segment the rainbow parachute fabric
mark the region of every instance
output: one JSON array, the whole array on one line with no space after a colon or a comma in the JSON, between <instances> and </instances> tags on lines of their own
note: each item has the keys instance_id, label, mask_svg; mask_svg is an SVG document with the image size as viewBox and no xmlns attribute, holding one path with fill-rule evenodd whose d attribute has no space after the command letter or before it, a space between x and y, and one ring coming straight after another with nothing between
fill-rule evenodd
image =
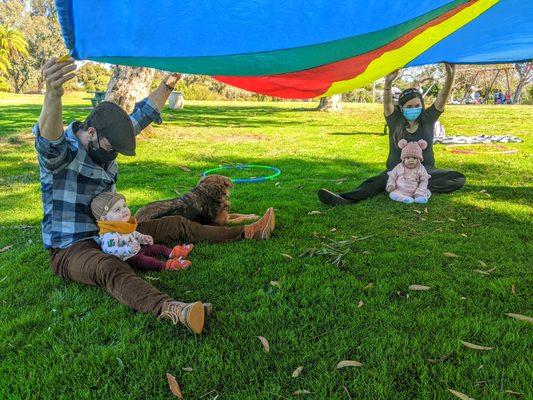
<instances>
[{"instance_id":1,"label":"rainbow parachute fabric","mask_svg":"<svg viewBox=\"0 0 533 400\"><path fill-rule=\"evenodd\" d=\"M74 58L124 65L152 67L170 71L211 75L223 82L254 92L285 98L308 98L338 94L367 84L400 67L422 65L446 61L454 63L496 63L530 61L533 57L533 0L338 0L129 0L55 0L65 42Z\"/></svg>"}]
</instances>

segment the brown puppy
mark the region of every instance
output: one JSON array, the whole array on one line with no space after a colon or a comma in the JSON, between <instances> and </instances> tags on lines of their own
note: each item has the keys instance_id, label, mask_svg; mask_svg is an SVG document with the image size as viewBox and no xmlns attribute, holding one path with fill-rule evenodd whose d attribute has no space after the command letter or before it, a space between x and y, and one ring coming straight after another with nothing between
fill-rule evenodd
<instances>
[{"instance_id":1,"label":"brown puppy","mask_svg":"<svg viewBox=\"0 0 533 400\"><path fill-rule=\"evenodd\" d=\"M138 222L142 222L167 216L182 216L188 219L202 224L215 225L224 225L238 223L244 221L257 219L258 215L229 214L230 203L229 198L230 194L229 190L234 186L229 178L221 175L210 175L202 178L194 189L180 198L164 200L153 202L139 209L135 215Z\"/></svg>"}]
</instances>

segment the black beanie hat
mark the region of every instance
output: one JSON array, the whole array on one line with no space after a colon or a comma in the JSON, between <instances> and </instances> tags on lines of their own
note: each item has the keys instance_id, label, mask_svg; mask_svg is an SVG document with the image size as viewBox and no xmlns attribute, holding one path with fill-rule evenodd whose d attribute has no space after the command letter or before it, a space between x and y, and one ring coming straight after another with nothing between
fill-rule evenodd
<instances>
[{"instance_id":1,"label":"black beanie hat","mask_svg":"<svg viewBox=\"0 0 533 400\"><path fill-rule=\"evenodd\" d=\"M425 108L424 101L423 97L419 90L415 88L408 88L401 92L399 99L398 104L403 107L404 104L410 100L417 97L420 99L422 106L423 110Z\"/></svg>"},{"instance_id":2,"label":"black beanie hat","mask_svg":"<svg viewBox=\"0 0 533 400\"><path fill-rule=\"evenodd\" d=\"M89 127L94 127L100 139L106 137L113 149L122 154L130 156L135 155L135 148L136 146L133 125L129 115L119 106L113 102L105 101L94 108L85 121L85 130Z\"/></svg>"}]
</instances>

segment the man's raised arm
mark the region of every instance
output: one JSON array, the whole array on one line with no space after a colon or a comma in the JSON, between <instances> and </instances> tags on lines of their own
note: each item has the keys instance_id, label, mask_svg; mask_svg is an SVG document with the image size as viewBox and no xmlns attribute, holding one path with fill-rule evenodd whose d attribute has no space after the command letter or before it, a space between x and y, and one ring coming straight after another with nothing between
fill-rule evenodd
<instances>
[{"instance_id":1,"label":"man's raised arm","mask_svg":"<svg viewBox=\"0 0 533 400\"><path fill-rule=\"evenodd\" d=\"M153 103L156 107L158 111L161 111L164 106L166 101L173 90L176 84L181 78L181 74L177 73L178 74L171 74L167 75L156 89L155 91L151 93L148 97Z\"/></svg>"},{"instance_id":2,"label":"man's raised arm","mask_svg":"<svg viewBox=\"0 0 533 400\"><path fill-rule=\"evenodd\" d=\"M46 84L46 91L43 105L39 119L39 130L42 137L50 141L57 140L63 132L62 109L62 102L61 98L64 92L63 84L76 76L73 72L76 68L74 63L74 59L70 57L63 62L61 59L55 58L50 59L43 67L43 73Z\"/></svg>"}]
</instances>

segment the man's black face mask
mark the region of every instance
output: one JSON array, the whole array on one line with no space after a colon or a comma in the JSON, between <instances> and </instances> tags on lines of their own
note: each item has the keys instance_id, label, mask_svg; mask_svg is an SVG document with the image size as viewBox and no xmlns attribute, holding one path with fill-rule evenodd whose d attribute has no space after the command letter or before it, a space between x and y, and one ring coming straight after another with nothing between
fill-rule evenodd
<instances>
[{"instance_id":1,"label":"man's black face mask","mask_svg":"<svg viewBox=\"0 0 533 400\"><path fill-rule=\"evenodd\" d=\"M96 148L93 141L88 141L88 153L92 160L98 164L102 165L106 163L115 160L119 154L115 150L107 151L100 147ZM97 135L95 140L99 143Z\"/></svg>"}]
</instances>

